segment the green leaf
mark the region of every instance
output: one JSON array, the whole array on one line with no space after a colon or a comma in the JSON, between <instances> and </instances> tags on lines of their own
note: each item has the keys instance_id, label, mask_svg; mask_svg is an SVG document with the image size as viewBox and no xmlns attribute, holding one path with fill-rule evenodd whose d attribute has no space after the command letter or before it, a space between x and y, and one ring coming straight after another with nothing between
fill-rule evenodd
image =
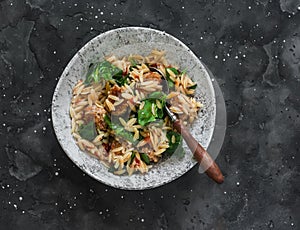
<instances>
[{"instance_id":1,"label":"green leaf","mask_svg":"<svg viewBox=\"0 0 300 230\"><path fill-rule=\"evenodd\" d=\"M143 161L147 164L150 164L150 160L147 154L143 153L140 153L140 154L142 161Z\"/></svg>"},{"instance_id":2,"label":"green leaf","mask_svg":"<svg viewBox=\"0 0 300 230\"><path fill-rule=\"evenodd\" d=\"M105 122L109 127L110 128L112 129L112 124L110 118L109 119L108 115L105 114L104 119Z\"/></svg>"},{"instance_id":3,"label":"green leaf","mask_svg":"<svg viewBox=\"0 0 300 230\"><path fill-rule=\"evenodd\" d=\"M133 134L130 132L129 132L126 130L121 126L115 125L117 126L116 129L114 129L116 135L121 137L126 140L132 143L135 143L136 142L133 137Z\"/></svg>"},{"instance_id":4,"label":"green leaf","mask_svg":"<svg viewBox=\"0 0 300 230\"><path fill-rule=\"evenodd\" d=\"M129 74L124 76L123 73L122 69L121 71L113 76L113 78L119 86L123 86L124 84L128 83L127 78L128 80Z\"/></svg>"},{"instance_id":5,"label":"green leaf","mask_svg":"<svg viewBox=\"0 0 300 230\"><path fill-rule=\"evenodd\" d=\"M172 67L168 67L170 68L166 68L166 70L168 69L172 71L175 75L178 75L179 73L177 69ZM169 77L169 73L166 71L166 72Z\"/></svg>"},{"instance_id":6,"label":"green leaf","mask_svg":"<svg viewBox=\"0 0 300 230\"><path fill-rule=\"evenodd\" d=\"M94 121L90 121L89 123L81 125L78 130L78 132L82 138L86 139L86 140L90 141L95 140L93 139L97 136L96 129Z\"/></svg>"},{"instance_id":7,"label":"green leaf","mask_svg":"<svg viewBox=\"0 0 300 230\"><path fill-rule=\"evenodd\" d=\"M168 85L169 89L173 89L175 85L172 80L168 77L168 79L167 77Z\"/></svg>"},{"instance_id":8,"label":"green leaf","mask_svg":"<svg viewBox=\"0 0 300 230\"><path fill-rule=\"evenodd\" d=\"M151 98L163 100L165 101L167 96L164 92L158 91L156 92L152 92L154 93L149 94L148 98L150 99Z\"/></svg>"},{"instance_id":9,"label":"green leaf","mask_svg":"<svg viewBox=\"0 0 300 230\"><path fill-rule=\"evenodd\" d=\"M133 65L133 67L139 64L140 63L136 62L138 61L133 58L130 58L129 60L131 64L132 67Z\"/></svg>"},{"instance_id":10,"label":"green leaf","mask_svg":"<svg viewBox=\"0 0 300 230\"><path fill-rule=\"evenodd\" d=\"M173 81L171 80L170 75L167 70L166 73L166 78L168 82L168 85L169 89L173 89L174 87L175 86ZM168 68L166 68L166 70L168 69L172 71L175 75L178 75L179 73L180 72L176 69L172 67Z\"/></svg>"},{"instance_id":11,"label":"green leaf","mask_svg":"<svg viewBox=\"0 0 300 230\"><path fill-rule=\"evenodd\" d=\"M129 165L132 163L135 157L135 153L133 151L132 153L129 161Z\"/></svg>"},{"instance_id":12,"label":"green leaf","mask_svg":"<svg viewBox=\"0 0 300 230\"><path fill-rule=\"evenodd\" d=\"M145 100L145 104L143 108L144 109L139 110L138 113L138 123L143 126L145 126L147 124L156 120L157 112L157 107L155 104L155 114L152 113L152 104L154 103L149 100Z\"/></svg>"},{"instance_id":13,"label":"green leaf","mask_svg":"<svg viewBox=\"0 0 300 230\"><path fill-rule=\"evenodd\" d=\"M112 173L116 171L116 170L113 165L108 169L108 172Z\"/></svg>"},{"instance_id":14,"label":"green leaf","mask_svg":"<svg viewBox=\"0 0 300 230\"><path fill-rule=\"evenodd\" d=\"M112 80L114 75L115 75L121 72L122 70L115 66L110 63L111 62L106 61L102 61L102 62L93 63L88 72L86 79L85 84L88 84L94 82L99 82L102 78L106 80Z\"/></svg>"},{"instance_id":15,"label":"green leaf","mask_svg":"<svg viewBox=\"0 0 300 230\"><path fill-rule=\"evenodd\" d=\"M183 157L185 153L183 148L182 145L182 136L177 132L172 131L168 131L167 133L167 137L169 141L169 148L164 152L171 155L175 155L180 158L182 158ZM175 143L172 143L172 136L176 137L175 138Z\"/></svg>"},{"instance_id":16,"label":"green leaf","mask_svg":"<svg viewBox=\"0 0 300 230\"><path fill-rule=\"evenodd\" d=\"M109 126L109 128L113 130L117 136L121 137L126 140L132 142L130 143L134 143L136 142L133 137L134 135L130 132L124 129L124 127L119 124L112 123L110 118L106 115L105 114L104 119L105 123Z\"/></svg>"},{"instance_id":17,"label":"green leaf","mask_svg":"<svg viewBox=\"0 0 300 230\"><path fill-rule=\"evenodd\" d=\"M195 83L195 84L187 88L190 89L196 89L197 85L197 83Z\"/></svg>"}]
</instances>

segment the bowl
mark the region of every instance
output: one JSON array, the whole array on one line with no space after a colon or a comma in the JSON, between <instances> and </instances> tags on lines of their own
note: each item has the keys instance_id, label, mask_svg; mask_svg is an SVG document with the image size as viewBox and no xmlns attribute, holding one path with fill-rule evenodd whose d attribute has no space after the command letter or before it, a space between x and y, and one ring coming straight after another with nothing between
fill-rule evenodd
<instances>
[{"instance_id":1,"label":"bowl","mask_svg":"<svg viewBox=\"0 0 300 230\"><path fill-rule=\"evenodd\" d=\"M183 145L185 152L184 158L171 157L156 164L146 174L136 173L130 176L126 175L116 175L110 172L100 161L81 151L77 145L71 134L71 119L69 113L69 109L72 96L72 89L79 79L85 79L89 65L94 62L103 60L105 57L113 54L119 57L126 56L132 54L139 54L145 56L155 49L166 51L166 58L170 64L178 66L181 69L185 69L190 77L197 82L198 86L194 97L204 105L196 120L192 125L190 132L204 148L208 147L214 131L216 112L216 103L214 89L207 69L192 51L181 41L169 34L165 32L148 28L138 27L126 27L108 31L97 36L84 45L74 56L68 64L62 74L55 89L52 102L52 120L54 129L58 140L63 150L74 163L81 169L90 176L103 183L116 188L131 190L142 190L157 187L172 181L181 176L197 164L191 152L185 143Z\"/></svg>"}]
</instances>

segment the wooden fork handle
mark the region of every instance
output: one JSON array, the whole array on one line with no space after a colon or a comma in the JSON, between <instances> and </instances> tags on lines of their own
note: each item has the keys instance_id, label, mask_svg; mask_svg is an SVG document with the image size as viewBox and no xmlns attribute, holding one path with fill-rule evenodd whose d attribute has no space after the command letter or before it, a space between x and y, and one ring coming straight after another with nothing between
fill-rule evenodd
<instances>
[{"instance_id":1,"label":"wooden fork handle","mask_svg":"<svg viewBox=\"0 0 300 230\"><path fill-rule=\"evenodd\" d=\"M216 182L220 184L224 182L224 177L220 169L213 159L211 157L207 151L202 147L181 122L181 121L177 119L173 124L175 129L180 133L186 142L190 149L194 155L195 159L197 160L204 170L206 170L205 173L212 179Z\"/></svg>"}]
</instances>

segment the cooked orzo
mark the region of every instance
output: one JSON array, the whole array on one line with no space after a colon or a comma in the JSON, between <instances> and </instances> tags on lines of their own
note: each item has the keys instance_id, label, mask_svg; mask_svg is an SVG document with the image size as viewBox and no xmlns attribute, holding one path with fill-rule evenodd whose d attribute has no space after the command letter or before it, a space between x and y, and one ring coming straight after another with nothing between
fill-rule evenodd
<instances>
[{"instance_id":1,"label":"cooked orzo","mask_svg":"<svg viewBox=\"0 0 300 230\"><path fill-rule=\"evenodd\" d=\"M85 80L80 80L73 89L73 95L70 107L70 114L72 121L72 134L80 149L99 159L109 170L118 175L126 173L130 175L136 171L145 173L165 155L170 155L175 152L183 153L181 136L175 131L169 118L164 109L166 104L185 124L190 124L197 116L197 112L202 105L193 98L197 84L191 80L185 71L181 71L178 67L170 65L166 60L164 51L153 50L148 56L132 55L120 59L114 56L110 56L103 61L91 65ZM169 90L165 90L166 85Z\"/></svg>"}]
</instances>

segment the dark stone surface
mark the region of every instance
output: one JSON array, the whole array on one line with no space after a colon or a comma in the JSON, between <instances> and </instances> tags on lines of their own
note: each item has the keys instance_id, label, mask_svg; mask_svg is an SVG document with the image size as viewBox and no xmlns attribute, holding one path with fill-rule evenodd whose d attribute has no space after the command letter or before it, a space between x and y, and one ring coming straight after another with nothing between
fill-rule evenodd
<instances>
[{"instance_id":1,"label":"dark stone surface","mask_svg":"<svg viewBox=\"0 0 300 230\"><path fill-rule=\"evenodd\" d=\"M0 83L1 87L0 140L0 229L217 229L300 229L299 160L300 136L300 4L299 0L211 1L206 0L190 1L131 1L127 0L105 1L92 1L0 0ZM220 84L227 104L228 126L224 144L217 161L227 177L223 185L216 185L205 176L198 174L196 167L181 178L165 186L141 192L123 191L108 187L86 176L69 160L60 147L52 129L50 111L52 95L58 79L67 63L80 47L96 35L107 30L130 25L144 26L163 30L179 38L189 46L211 70Z\"/></svg>"}]
</instances>

